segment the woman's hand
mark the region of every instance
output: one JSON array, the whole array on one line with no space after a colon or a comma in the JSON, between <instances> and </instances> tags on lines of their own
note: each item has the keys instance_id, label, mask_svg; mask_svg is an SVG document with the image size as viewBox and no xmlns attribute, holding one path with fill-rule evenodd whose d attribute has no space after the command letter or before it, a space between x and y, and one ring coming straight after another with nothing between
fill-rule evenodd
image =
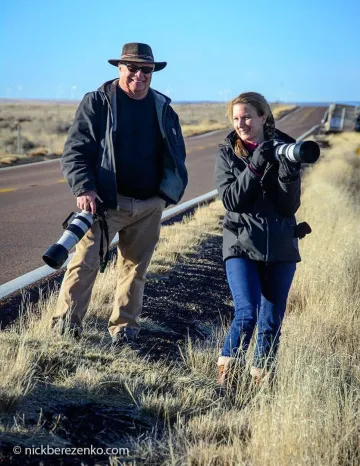
<instances>
[{"instance_id":1,"label":"woman's hand","mask_svg":"<svg viewBox=\"0 0 360 466\"><path fill-rule=\"evenodd\" d=\"M264 173L265 169L267 163L275 160L274 153L274 148L273 141L265 141L257 147L251 157L250 164L254 171L260 175Z\"/></svg>"},{"instance_id":2,"label":"woman's hand","mask_svg":"<svg viewBox=\"0 0 360 466\"><path fill-rule=\"evenodd\" d=\"M290 162L285 156L281 155L279 157L279 168L278 172L279 180L286 183L294 181L299 177L299 175L301 167L301 162L298 163Z\"/></svg>"}]
</instances>

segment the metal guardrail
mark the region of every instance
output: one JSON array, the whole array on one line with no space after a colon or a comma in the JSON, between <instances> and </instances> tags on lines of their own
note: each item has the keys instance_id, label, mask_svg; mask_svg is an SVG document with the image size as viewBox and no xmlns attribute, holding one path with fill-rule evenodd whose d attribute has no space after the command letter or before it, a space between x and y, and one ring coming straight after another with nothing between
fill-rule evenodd
<instances>
[{"instance_id":1,"label":"metal guardrail","mask_svg":"<svg viewBox=\"0 0 360 466\"><path fill-rule=\"evenodd\" d=\"M355 117L355 106L350 105L336 104L334 103L329 106L324 115L321 126L321 130L326 133L332 133L345 131L354 129Z\"/></svg>"},{"instance_id":2,"label":"metal guardrail","mask_svg":"<svg viewBox=\"0 0 360 466\"><path fill-rule=\"evenodd\" d=\"M14 293L22 290L31 285L33 285L40 280L55 274L57 274L66 267L72 257L75 253L71 253L62 267L56 271L47 265L38 268L0 286L0 300ZM203 195L166 210L162 215L162 221L168 220L188 210L204 203L209 202L217 196L217 190L213 190ZM114 246L118 241L118 235L117 233L109 246Z\"/></svg>"},{"instance_id":3,"label":"metal guardrail","mask_svg":"<svg viewBox=\"0 0 360 466\"><path fill-rule=\"evenodd\" d=\"M23 275L0 286L0 300L1 300L12 294L23 290L27 287L33 285L37 282L51 276L59 273L59 270L55 271L50 267L45 265ZM217 190L214 190L169 209L163 212L162 221L168 220L197 206L209 202L217 197ZM304 139L318 129L320 125L316 125L296 139L298 142ZM74 254L74 253L69 255L68 259L61 268L60 270L64 269ZM112 241L111 246L117 244L118 240L118 235L116 235Z\"/></svg>"}]
</instances>

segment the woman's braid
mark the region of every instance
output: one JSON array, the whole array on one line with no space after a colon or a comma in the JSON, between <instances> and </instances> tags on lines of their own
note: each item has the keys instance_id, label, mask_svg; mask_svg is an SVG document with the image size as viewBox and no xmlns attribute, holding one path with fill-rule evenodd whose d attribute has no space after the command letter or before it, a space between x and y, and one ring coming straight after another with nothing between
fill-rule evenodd
<instances>
[{"instance_id":1,"label":"woman's braid","mask_svg":"<svg viewBox=\"0 0 360 466\"><path fill-rule=\"evenodd\" d=\"M271 112L270 112L265 122L264 127L264 134L265 140L273 140L275 137L275 121L273 116Z\"/></svg>"}]
</instances>

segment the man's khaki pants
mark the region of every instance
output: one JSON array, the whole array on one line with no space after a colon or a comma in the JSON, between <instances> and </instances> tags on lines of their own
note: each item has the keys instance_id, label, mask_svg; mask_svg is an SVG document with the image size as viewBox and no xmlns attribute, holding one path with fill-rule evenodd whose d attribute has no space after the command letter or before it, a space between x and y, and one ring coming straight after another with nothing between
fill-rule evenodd
<instances>
[{"instance_id":1,"label":"man's khaki pants","mask_svg":"<svg viewBox=\"0 0 360 466\"><path fill-rule=\"evenodd\" d=\"M113 310L108 323L109 332L113 337L122 327L127 326L137 329L141 328L136 320L141 313L146 272L159 237L162 212L165 207L165 201L159 197L153 197L146 200L140 200L118 195L118 209L109 209L107 219L110 242L117 232L119 233L117 268L117 282ZM92 226L77 245L75 254L68 265L61 287L56 312L53 318L54 323L60 318L80 326L89 304L93 287L99 268L100 259L99 254L101 233L99 223L95 221Z\"/></svg>"}]
</instances>

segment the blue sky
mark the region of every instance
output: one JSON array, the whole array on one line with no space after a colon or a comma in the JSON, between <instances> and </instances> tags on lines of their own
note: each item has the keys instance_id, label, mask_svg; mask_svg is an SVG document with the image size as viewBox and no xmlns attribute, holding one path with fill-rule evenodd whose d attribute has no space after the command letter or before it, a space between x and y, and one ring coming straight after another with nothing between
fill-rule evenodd
<instances>
[{"instance_id":1,"label":"blue sky","mask_svg":"<svg viewBox=\"0 0 360 466\"><path fill-rule=\"evenodd\" d=\"M142 0L110 2L106 0L4 0L1 7L0 28L0 97L14 98L63 99L78 99L107 80L117 77L117 69L107 63L107 58L118 58L123 43L135 41L150 43L157 61L169 61L166 69L153 75L152 87L165 93L176 101L227 100L242 92L251 90L263 93L268 100L289 102L330 101L360 101L360 0L306 0L300 1L286 0L229 0L189 1Z\"/></svg>"}]
</instances>

